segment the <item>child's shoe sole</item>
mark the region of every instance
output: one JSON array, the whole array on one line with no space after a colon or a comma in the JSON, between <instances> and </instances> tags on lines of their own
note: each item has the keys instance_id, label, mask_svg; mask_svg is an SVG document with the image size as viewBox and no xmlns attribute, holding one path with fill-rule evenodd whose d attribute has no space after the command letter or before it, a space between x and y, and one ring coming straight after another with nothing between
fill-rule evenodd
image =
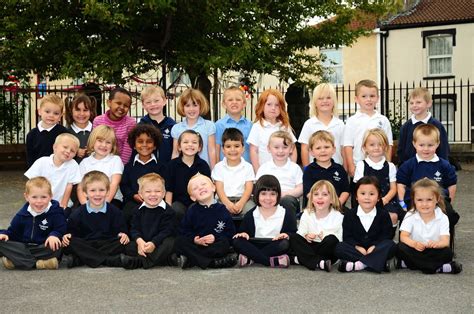
<instances>
[{"instance_id":1,"label":"child's shoe sole","mask_svg":"<svg viewBox=\"0 0 474 314\"><path fill-rule=\"evenodd\" d=\"M41 259L36 261L36 269L50 269L48 270L58 269L59 265L58 260L56 257L45 260L41 260Z\"/></svg>"},{"instance_id":2,"label":"child's shoe sole","mask_svg":"<svg viewBox=\"0 0 474 314\"><path fill-rule=\"evenodd\" d=\"M5 269L11 270L15 268L15 265L12 263L13 262L6 257L4 255L2 258L2 262Z\"/></svg>"}]
</instances>

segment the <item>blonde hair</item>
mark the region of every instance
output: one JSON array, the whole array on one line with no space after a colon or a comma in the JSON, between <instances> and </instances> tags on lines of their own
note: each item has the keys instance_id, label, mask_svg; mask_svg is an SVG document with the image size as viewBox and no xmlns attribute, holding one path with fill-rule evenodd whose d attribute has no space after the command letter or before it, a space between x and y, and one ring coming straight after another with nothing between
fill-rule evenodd
<instances>
[{"instance_id":1,"label":"blonde hair","mask_svg":"<svg viewBox=\"0 0 474 314\"><path fill-rule=\"evenodd\" d=\"M80 184L82 189L84 193L87 191L87 186L92 183L95 182L101 182L105 184L107 192L108 190L109 192L110 185L110 181L106 174L102 172L97 170L93 170L85 174Z\"/></svg>"},{"instance_id":2,"label":"blonde hair","mask_svg":"<svg viewBox=\"0 0 474 314\"><path fill-rule=\"evenodd\" d=\"M111 139L112 141L112 147L111 154L116 155L118 155L119 152L117 144L117 140L116 138L114 129L109 126L105 125L100 125L93 129L89 137L87 144L87 150L89 154L93 152L94 152L94 146L97 140L100 139L105 139L103 140Z\"/></svg>"},{"instance_id":3,"label":"blonde hair","mask_svg":"<svg viewBox=\"0 0 474 314\"><path fill-rule=\"evenodd\" d=\"M254 122L259 122L263 127L263 122L265 118L264 115L264 108L269 96L271 95L277 98L278 103L280 108L280 114L277 118L277 122L278 121L282 123L283 127L287 128L291 128L289 118L286 107L286 103L283 96L281 92L275 89L266 89L260 96L257 103L255 110L256 115Z\"/></svg>"},{"instance_id":4,"label":"blonde hair","mask_svg":"<svg viewBox=\"0 0 474 314\"><path fill-rule=\"evenodd\" d=\"M64 102L62 98L55 94L47 94L41 99L39 108L40 107L41 109L45 104L50 103L51 103L58 106L60 109L61 113L63 113L64 109Z\"/></svg>"},{"instance_id":5,"label":"blonde hair","mask_svg":"<svg viewBox=\"0 0 474 314\"><path fill-rule=\"evenodd\" d=\"M388 150L389 146L388 139L385 132L382 129L378 128L374 128L372 129L368 129L364 134L362 145L363 149L365 147L369 136L373 136L382 144L385 154ZM365 154L367 155L366 151Z\"/></svg>"},{"instance_id":6,"label":"blonde hair","mask_svg":"<svg viewBox=\"0 0 474 314\"><path fill-rule=\"evenodd\" d=\"M189 88L184 91L180 97L178 102L177 111L180 116L185 117L184 109L184 105L190 100L194 103L198 104L200 108L200 115L204 115L208 113L209 111L209 104L206 98L200 90Z\"/></svg>"},{"instance_id":7,"label":"blonde hair","mask_svg":"<svg viewBox=\"0 0 474 314\"><path fill-rule=\"evenodd\" d=\"M79 139L75 136L69 133L63 133L59 135L58 135L55 140L54 145L56 145L64 141L69 140L73 142L75 145L77 150L80 146L80 142Z\"/></svg>"},{"instance_id":8,"label":"blonde hair","mask_svg":"<svg viewBox=\"0 0 474 314\"><path fill-rule=\"evenodd\" d=\"M428 190L434 194L437 200L437 204L445 214L446 210L443 194L440 186L435 180L424 178L417 181L412 185L411 190L411 207L410 211L414 212L418 209L415 208L415 195L417 190L424 189Z\"/></svg>"},{"instance_id":9,"label":"blonde hair","mask_svg":"<svg viewBox=\"0 0 474 314\"><path fill-rule=\"evenodd\" d=\"M329 95L333 102L333 108L332 110L333 116L337 116L337 105L336 107L337 99L336 92L334 88L331 84L326 83L322 83L317 86L314 90L312 95L312 99L309 106L310 107L310 111L309 113L310 117L317 117L319 113L316 105L318 101L319 98L326 95Z\"/></svg>"},{"instance_id":10,"label":"blonde hair","mask_svg":"<svg viewBox=\"0 0 474 314\"><path fill-rule=\"evenodd\" d=\"M214 185L213 181L209 177L198 172L198 173L191 177L189 181L188 182L187 187L187 191L190 196L191 194L191 185L193 181L199 178L205 178L213 187Z\"/></svg>"},{"instance_id":11,"label":"blonde hair","mask_svg":"<svg viewBox=\"0 0 474 314\"><path fill-rule=\"evenodd\" d=\"M379 92L378 87L375 81L366 79L367 80L362 80L357 83L355 87L355 96L358 96L360 91L361 87L374 88L376 89L378 96Z\"/></svg>"},{"instance_id":12,"label":"blonde hair","mask_svg":"<svg viewBox=\"0 0 474 314\"><path fill-rule=\"evenodd\" d=\"M225 100L229 93L234 92L238 93L241 97L243 102L246 103L245 93L238 87L236 86L231 86L224 90L222 100L222 104L224 104Z\"/></svg>"},{"instance_id":13,"label":"blonde hair","mask_svg":"<svg viewBox=\"0 0 474 314\"><path fill-rule=\"evenodd\" d=\"M310 151L318 140L319 141L327 142L331 143L334 148L335 146L335 139L333 135L330 132L322 130L320 130L315 132L310 136L310 137L308 141Z\"/></svg>"},{"instance_id":14,"label":"blonde hair","mask_svg":"<svg viewBox=\"0 0 474 314\"><path fill-rule=\"evenodd\" d=\"M413 142L417 142L420 136L429 136L435 139L436 143L439 144L440 142L440 133L437 127L431 124L421 124L414 129L413 134Z\"/></svg>"},{"instance_id":15,"label":"blonde hair","mask_svg":"<svg viewBox=\"0 0 474 314\"><path fill-rule=\"evenodd\" d=\"M275 131L270 135L268 145L270 145L271 140L277 138L279 138L283 139L283 143L287 146L291 146L290 147L294 145L293 140L289 132L285 131Z\"/></svg>"},{"instance_id":16,"label":"blonde hair","mask_svg":"<svg viewBox=\"0 0 474 314\"><path fill-rule=\"evenodd\" d=\"M37 176L39 177L35 177L28 180L25 185L25 189L24 193L28 196L31 192L32 188L45 189L46 189L50 197L51 195L52 197L52 188L51 184L48 179L42 176Z\"/></svg>"},{"instance_id":17,"label":"blonde hair","mask_svg":"<svg viewBox=\"0 0 474 314\"><path fill-rule=\"evenodd\" d=\"M164 90L159 86L155 85L153 86L149 86L142 90L141 94L141 98L142 102L146 99L145 98L152 96L154 94L159 94L162 98L166 99L166 98Z\"/></svg>"},{"instance_id":18,"label":"blonde hair","mask_svg":"<svg viewBox=\"0 0 474 314\"><path fill-rule=\"evenodd\" d=\"M420 97L424 99L426 101L424 102L431 103L432 101L432 97L431 93L427 88L423 87L419 87L414 89L410 92L409 97L410 101L413 98Z\"/></svg>"},{"instance_id":19,"label":"blonde hair","mask_svg":"<svg viewBox=\"0 0 474 314\"><path fill-rule=\"evenodd\" d=\"M137 180L139 187L139 191L141 191L144 187L146 184L155 183L161 183L164 189L165 185L165 181L163 177L156 173L149 173L142 176Z\"/></svg>"},{"instance_id":20,"label":"blonde hair","mask_svg":"<svg viewBox=\"0 0 474 314\"><path fill-rule=\"evenodd\" d=\"M308 200L308 205L307 209L308 213L315 212L315 208L313 203L312 200L312 195L317 191L324 187L326 187L330 195L331 202L331 206L334 210L341 211L341 206L335 189L333 185L330 181L324 180L320 180L316 182L315 182L311 188L307 196Z\"/></svg>"}]
</instances>

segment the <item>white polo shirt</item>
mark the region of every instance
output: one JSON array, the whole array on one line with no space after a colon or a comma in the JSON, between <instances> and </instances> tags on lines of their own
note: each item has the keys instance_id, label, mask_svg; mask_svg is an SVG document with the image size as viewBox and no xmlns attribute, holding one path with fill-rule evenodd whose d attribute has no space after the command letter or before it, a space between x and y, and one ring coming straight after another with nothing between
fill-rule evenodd
<instances>
[{"instance_id":1,"label":"white polo shirt","mask_svg":"<svg viewBox=\"0 0 474 314\"><path fill-rule=\"evenodd\" d=\"M330 133L334 136L335 142L336 151L333 156L335 162L342 165L343 161L341 149L344 132L344 122L337 117L333 116L333 118L327 126L316 117L312 117L305 122L302 129L299 137L297 142L304 144L309 144L309 139L314 132L322 130Z\"/></svg>"},{"instance_id":2,"label":"white polo shirt","mask_svg":"<svg viewBox=\"0 0 474 314\"><path fill-rule=\"evenodd\" d=\"M273 133L280 130L289 132L294 142L296 142L296 138L293 133L291 129L282 126L281 121L275 124L271 124L271 123L263 119L263 125L259 122L254 123L247 139L247 143L254 145L258 147L259 163L261 165L265 162L271 160L271 154L269 153L267 148L270 136Z\"/></svg>"},{"instance_id":3,"label":"white polo shirt","mask_svg":"<svg viewBox=\"0 0 474 314\"><path fill-rule=\"evenodd\" d=\"M91 171L96 170L103 172L111 180L113 174L118 174L122 175L124 167L120 156L110 154L102 159L97 159L94 157L96 153L92 153L92 155L82 160L79 166L81 175L82 177L87 173ZM119 188L114 198L121 201L123 200L123 196Z\"/></svg>"},{"instance_id":4,"label":"white polo shirt","mask_svg":"<svg viewBox=\"0 0 474 314\"><path fill-rule=\"evenodd\" d=\"M241 161L238 165L233 167L228 165L226 158L224 156L223 160L217 163L212 171L211 176L213 180L223 182L224 186L224 191L227 197L240 197L244 194L245 186L246 182L255 180L255 176L252 165L246 161L241 156Z\"/></svg>"},{"instance_id":5,"label":"white polo shirt","mask_svg":"<svg viewBox=\"0 0 474 314\"><path fill-rule=\"evenodd\" d=\"M389 145L393 145L393 137L390 122L386 117L375 111L372 117L366 114L358 111L347 120L344 131L343 146L353 146L353 159L355 164L365 158L365 154L362 150L362 145L364 134L368 129L379 128L383 130L386 134L388 139Z\"/></svg>"},{"instance_id":6,"label":"white polo shirt","mask_svg":"<svg viewBox=\"0 0 474 314\"><path fill-rule=\"evenodd\" d=\"M342 241L342 234L343 230L342 228L343 216L338 210L331 209L328 215L324 218L318 219L314 211L310 213L306 209L303 213L300 220L297 233L304 237L306 234L311 233L318 234L322 232L324 237L329 235L333 235L337 237L339 241ZM316 238L313 242L320 242L323 240Z\"/></svg>"},{"instance_id":7,"label":"white polo shirt","mask_svg":"<svg viewBox=\"0 0 474 314\"><path fill-rule=\"evenodd\" d=\"M361 178L364 176L365 167L364 160L365 160L370 167L376 170L381 170L383 167L383 165L386 160L384 156L380 162L374 162L369 158L368 157L363 160L358 162L356 165L355 173L354 176L353 181L356 182ZM388 162L389 170L389 182L396 182L396 167L392 162Z\"/></svg>"},{"instance_id":8,"label":"white polo shirt","mask_svg":"<svg viewBox=\"0 0 474 314\"><path fill-rule=\"evenodd\" d=\"M69 183L74 184L78 184L81 180L81 174L77 162L73 159L64 163L58 167L54 163L53 158L54 154L48 156L42 157L35 161L33 165L23 174L30 179L35 177L42 176L47 178L50 182L52 187L53 199L59 202L62 200L66 187Z\"/></svg>"},{"instance_id":9,"label":"white polo shirt","mask_svg":"<svg viewBox=\"0 0 474 314\"><path fill-rule=\"evenodd\" d=\"M255 237L260 238L273 238L282 232L281 231L283 225L285 214L285 209L281 205L277 205L277 208L274 214L266 219L262 216L258 207L254 210L253 215L255 226Z\"/></svg>"},{"instance_id":10,"label":"white polo shirt","mask_svg":"<svg viewBox=\"0 0 474 314\"><path fill-rule=\"evenodd\" d=\"M357 214L366 232L369 230L377 213L377 211L375 207L369 212L367 213L362 209L360 205L358 207Z\"/></svg>"},{"instance_id":11,"label":"white polo shirt","mask_svg":"<svg viewBox=\"0 0 474 314\"><path fill-rule=\"evenodd\" d=\"M410 233L410 238L413 240L425 243L429 241L439 241L440 236L445 235L450 235L449 230L449 221L447 215L443 213L439 207L436 207L435 212L435 218L426 224L416 210L413 214L412 212L407 213L400 227L400 231L405 231Z\"/></svg>"},{"instance_id":12,"label":"white polo shirt","mask_svg":"<svg viewBox=\"0 0 474 314\"><path fill-rule=\"evenodd\" d=\"M282 193L283 192L294 189L298 184L302 184L303 180L303 173L300 166L288 159L286 164L281 167L278 166L271 160L260 165L256 175L256 181L263 175L274 175L278 180L281 186Z\"/></svg>"}]
</instances>

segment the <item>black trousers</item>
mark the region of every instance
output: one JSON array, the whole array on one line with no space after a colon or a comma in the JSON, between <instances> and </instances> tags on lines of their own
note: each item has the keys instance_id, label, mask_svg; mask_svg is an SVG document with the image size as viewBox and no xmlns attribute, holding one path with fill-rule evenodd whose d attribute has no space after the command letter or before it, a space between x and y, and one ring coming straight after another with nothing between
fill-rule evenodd
<instances>
[{"instance_id":1,"label":"black trousers","mask_svg":"<svg viewBox=\"0 0 474 314\"><path fill-rule=\"evenodd\" d=\"M337 244L335 252L336 256L342 260L350 261L353 262L360 261L366 265L369 269L379 273L383 271L387 260L395 256L397 248L395 243L391 240L383 240L375 246L375 248L373 252L367 255L363 255L356 249L354 245L345 242L341 242Z\"/></svg>"},{"instance_id":2,"label":"black trousers","mask_svg":"<svg viewBox=\"0 0 474 314\"><path fill-rule=\"evenodd\" d=\"M56 251L52 251L49 247L44 246L43 244L39 245L35 244L28 244L20 242L12 241L0 241L0 256L3 256L7 258L14 264L16 268L21 269L31 269L35 268L37 260L44 260L49 259L54 257L58 258L61 254L61 249Z\"/></svg>"},{"instance_id":3,"label":"black trousers","mask_svg":"<svg viewBox=\"0 0 474 314\"><path fill-rule=\"evenodd\" d=\"M181 202L177 201L176 201L172 203L172 207L176 214L176 220L179 225L187 212L188 207Z\"/></svg>"},{"instance_id":4,"label":"black trousers","mask_svg":"<svg viewBox=\"0 0 474 314\"><path fill-rule=\"evenodd\" d=\"M172 253L174 249L175 241L175 237L168 237L158 246L157 246L153 252L148 254L144 257L138 254L138 249L137 245L135 241L130 242L125 249L125 254L135 257L139 258L142 264L144 269L151 268L155 266L164 266L168 265L168 258Z\"/></svg>"},{"instance_id":5,"label":"black trousers","mask_svg":"<svg viewBox=\"0 0 474 314\"><path fill-rule=\"evenodd\" d=\"M139 204L134 200L130 200L123 205L122 211L122 215L126 224L128 230L130 231L133 215L137 212Z\"/></svg>"},{"instance_id":6,"label":"black trousers","mask_svg":"<svg viewBox=\"0 0 474 314\"><path fill-rule=\"evenodd\" d=\"M398 245L398 251L397 255L400 259L404 261L408 268L414 270L420 270L424 273L428 274L432 274L444 264L452 261L453 254L450 248L434 249L426 249L421 252L414 249L405 244L400 242Z\"/></svg>"},{"instance_id":7,"label":"black trousers","mask_svg":"<svg viewBox=\"0 0 474 314\"><path fill-rule=\"evenodd\" d=\"M117 255L123 253L126 247L120 243L119 239L93 240L85 240L81 238L75 237L71 237L70 241L70 245L65 249L65 253L75 255L81 262L90 267L94 268L99 266L104 263L107 257Z\"/></svg>"},{"instance_id":8,"label":"black trousers","mask_svg":"<svg viewBox=\"0 0 474 314\"><path fill-rule=\"evenodd\" d=\"M306 267L311 270L315 270L320 261L330 259L332 263L336 262L337 258L335 255L335 249L339 241L336 236L332 235L327 236L320 242L309 242L302 236L298 234L293 234L290 238L290 244L292 249L296 255L300 264Z\"/></svg>"},{"instance_id":9,"label":"black trousers","mask_svg":"<svg viewBox=\"0 0 474 314\"><path fill-rule=\"evenodd\" d=\"M213 243L207 246L196 245L192 238L181 236L177 236L175 243L175 250L178 255L183 255L187 257L190 264L190 266L198 266L203 269L206 269L212 261L213 259L220 258L225 256L229 253L230 245L229 240L225 238L218 239Z\"/></svg>"},{"instance_id":10,"label":"black trousers","mask_svg":"<svg viewBox=\"0 0 474 314\"><path fill-rule=\"evenodd\" d=\"M287 253L289 249L290 245L289 240L285 239L274 241L269 240L265 242L261 241L257 241L247 240L243 238L235 238L233 241L233 246L236 252L240 254L244 255L255 262L266 266L270 266L270 257L282 255Z\"/></svg>"}]
</instances>

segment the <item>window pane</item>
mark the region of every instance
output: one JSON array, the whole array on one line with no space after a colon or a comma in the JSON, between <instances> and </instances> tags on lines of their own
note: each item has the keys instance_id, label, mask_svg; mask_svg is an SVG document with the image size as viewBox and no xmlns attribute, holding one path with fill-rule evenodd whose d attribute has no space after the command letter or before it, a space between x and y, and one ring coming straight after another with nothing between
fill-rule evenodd
<instances>
[{"instance_id":1,"label":"window pane","mask_svg":"<svg viewBox=\"0 0 474 314\"><path fill-rule=\"evenodd\" d=\"M443 36L439 37L432 37L428 38L429 54L430 56L452 54L452 37L450 36Z\"/></svg>"},{"instance_id":2,"label":"window pane","mask_svg":"<svg viewBox=\"0 0 474 314\"><path fill-rule=\"evenodd\" d=\"M343 83L342 55L342 50L338 49L325 49L320 52L326 56L325 62L324 60L323 65L325 67L324 76L330 83L335 84L339 84Z\"/></svg>"},{"instance_id":3,"label":"window pane","mask_svg":"<svg viewBox=\"0 0 474 314\"><path fill-rule=\"evenodd\" d=\"M429 64L430 74L448 74L452 73L451 64L451 58L437 58L435 59L431 59L429 60Z\"/></svg>"},{"instance_id":4,"label":"window pane","mask_svg":"<svg viewBox=\"0 0 474 314\"><path fill-rule=\"evenodd\" d=\"M453 142L454 138L454 114L455 104L453 100L444 98L442 99L433 99L433 117L440 121L445 128L448 134L448 140Z\"/></svg>"}]
</instances>

